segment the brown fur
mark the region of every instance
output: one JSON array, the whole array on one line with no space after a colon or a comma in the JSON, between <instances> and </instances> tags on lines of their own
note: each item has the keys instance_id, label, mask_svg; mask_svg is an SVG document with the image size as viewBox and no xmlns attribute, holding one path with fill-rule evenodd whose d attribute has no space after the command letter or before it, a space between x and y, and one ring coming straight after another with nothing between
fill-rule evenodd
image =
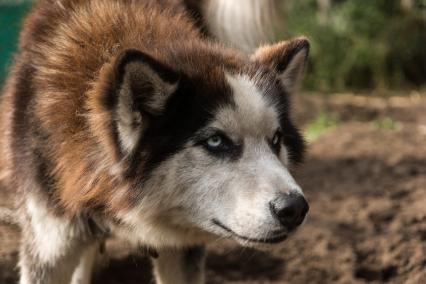
<instances>
[{"instance_id":1,"label":"brown fur","mask_svg":"<svg viewBox=\"0 0 426 284\"><path fill-rule=\"evenodd\" d=\"M49 192L57 207L71 215L75 215L87 208L103 207L108 211L128 206L125 193L130 184L109 170L118 163L116 147L108 130L108 113L100 103L116 57L124 50L134 48L147 53L165 63L178 68L189 76L215 72L219 62L227 62L228 68L239 69L247 59L206 41L198 29L178 5L168 9L151 1L128 1L122 0L100 1L70 0L54 1L44 0L38 2L25 22L20 41L20 51L16 59L16 64L8 81L1 107L2 111L1 128L3 133L0 147L3 152L1 163L2 176L19 188L25 188L28 183L33 184L38 165L36 159L41 158L50 163L43 166L44 170L42 174L51 188ZM26 145L33 145L42 157L35 157L31 150L20 145L22 141L14 141L15 137L27 137ZM28 129L38 132L36 136L24 132ZM191 60L187 60L182 54L191 54ZM177 58L178 50L186 50ZM9 153L15 153L12 157L8 157Z\"/></svg>"}]
</instances>

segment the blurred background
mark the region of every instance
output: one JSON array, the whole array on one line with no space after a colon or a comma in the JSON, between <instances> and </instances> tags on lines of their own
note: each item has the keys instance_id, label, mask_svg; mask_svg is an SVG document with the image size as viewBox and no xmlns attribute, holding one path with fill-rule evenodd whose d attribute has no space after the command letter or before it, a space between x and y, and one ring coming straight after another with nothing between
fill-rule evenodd
<instances>
[{"instance_id":1,"label":"blurred background","mask_svg":"<svg viewBox=\"0 0 426 284\"><path fill-rule=\"evenodd\" d=\"M282 28L278 30L279 38L286 38L301 35L306 35L310 38L312 45L310 64L304 85L305 89L313 91L330 92L349 90L361 91L366 90L381 90L421 89L426 83L426 0L375 0L371 1L353 0L287 0L282 2L282 10L280 17L283 22ZM15 48L22 18L31 6L31 0L0 0L0 81L4 80L7 69L11 62L11 56Z\"/></svg>"},{"instance_id":2,"label":"blurred background","mask_svg":"<svg viewBox=\"0 0 426 284\"><path fill-rule=\"evenodd\" d=\"M302 1L283 1L284 11L283 17L285 30L281 32L285 38L302 34L307 35L312 43L312 50L305 88L310 90L331 92L347 90L355 90L418 89L425 85L426 81L426 0L375 0L371 1L351 0L304 0Z\"/></svg>"},{"instance_id":3,"label":"blurred background","mask_svg":"<svg viewBox=\"0 0 426 284\"><path fill-rule=\"evenodd\" d=\"M294 171L312 207L305 227L281 249L266 253L226 245L212 246L207 261L207 278L210 283L426 283L426 52L426 0L282 0L280 15L282 22L277 32L281 39L304 35L311 39L311 54L301 94L293 98L297 119L305 134L309 147L305 165ZM31 6L30 1L0 0L0 85L12 61L22 18ZM143 256L126 254L124 250L111 243L111 254L117 256L97 275L96 283L148 283L151 278L149 264ZM16 265L19 228L0 221L0 283L16 283ZM0 207L9 203L0 190Z\"/></svg>"}]
</instances>

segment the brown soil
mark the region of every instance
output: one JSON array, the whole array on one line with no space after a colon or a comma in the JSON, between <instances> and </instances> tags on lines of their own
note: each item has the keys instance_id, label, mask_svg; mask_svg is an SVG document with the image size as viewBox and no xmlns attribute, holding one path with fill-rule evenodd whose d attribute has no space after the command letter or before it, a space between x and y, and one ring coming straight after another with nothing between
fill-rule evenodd
<instances>
[{"instance_id":1,"label":"brown soil","mask_svg":"<svg viewBox=\"0 0 426 284\"><path fill-rule=\"evenodd\" d=\"M309 218L304 227L279 250L268 253L244 249L229 245L215 246L210 249L207 261L207 278L209 283L363 283L367 282L416 283L426 283L426 98L415 95L404 97L394 97L389 99L358 97L347 95L331 97L307 96L298 98L299 113L297 118L303 123L313 120L320 111L326 111L339 117L341 124L330 129L310 144L307 161L297 174L299 182L303 187L311 206ZM150 265L147 259L136 255L111 260L96 277L95 283L150 283ZM0 223L0 283L16 283L16 264L19 233L18 228ZM390 117L399 123L396 130L378 129L374 122L384 117ZM8 203L5 196L0 191L0 205Z\"/></svg>"}]
</instances>

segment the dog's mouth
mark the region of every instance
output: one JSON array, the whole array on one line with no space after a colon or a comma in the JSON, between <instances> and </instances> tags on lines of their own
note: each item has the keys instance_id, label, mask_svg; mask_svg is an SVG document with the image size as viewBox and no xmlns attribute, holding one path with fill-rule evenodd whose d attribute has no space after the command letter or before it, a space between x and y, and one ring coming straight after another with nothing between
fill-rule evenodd
<instances>
[{"instance_id":1,"label":"dog's mouth","mask_svg":"<svg viewBox=\"0 0 426 284\"><path fill-rule=\"evenodd\" d=\"M243 241L247 241L255 243L266 244L274 244L279 243L287 239L288 235L286 232L280 232L272 236L270 236L263 238L252 238L240 235L235 232L216 219L213 219L212 222L215 225L225 231L232 234L235 237Z\"/></svg>"}]
</instances>

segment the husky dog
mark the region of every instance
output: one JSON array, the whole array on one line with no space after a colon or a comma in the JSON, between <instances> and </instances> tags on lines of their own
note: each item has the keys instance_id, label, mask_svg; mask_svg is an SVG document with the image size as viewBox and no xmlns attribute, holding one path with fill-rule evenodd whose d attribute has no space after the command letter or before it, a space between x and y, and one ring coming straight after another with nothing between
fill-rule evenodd
<instances>
[{"instance_id":1,"label":"husky dog","mask_svg":"<svg viewBox=\"0 0 426 284\"><path fill-rule=\"evenodd\" d=\"M93 262L100 243L112 236L159 252L154 261L156 283L203 283L203 245L219 238L233 239L244 246L272 248L286 239L303 221L308 210L308 205L300 188L290 174L291 167L302 160L304 143L290 116L289 98L302 75L309 48L308 40L300 38L255 49L255 45L267 40L263 27L269 19L273 1L237 1L221 0L199 1L169 0L39 0L25 21L14 66L5 87L0 106L0 184L16 192L22 235L19 265L21 284L89 283Z\"/></svg>"}]
</instances>

